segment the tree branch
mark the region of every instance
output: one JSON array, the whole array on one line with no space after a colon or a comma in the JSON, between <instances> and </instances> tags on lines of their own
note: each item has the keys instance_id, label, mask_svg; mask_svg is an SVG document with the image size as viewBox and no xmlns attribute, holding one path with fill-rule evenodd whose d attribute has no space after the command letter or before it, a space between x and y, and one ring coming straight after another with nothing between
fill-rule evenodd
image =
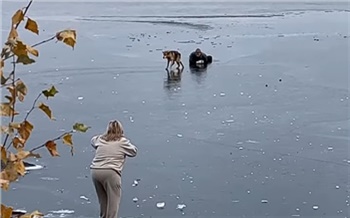
<instances>
[{"instance_id":1,"label":"tree branch","mask_svg":"<svg viewBox=\"0 0 350 218\"><path fill-rule=\"evenodd\" d=\"M10 75L11 75L11 77L12 85L14 89L14 93L17 93L16 92L16 88L15 83L15 73L16 67L15 58L13 55L13 69ZM15 95L14 97L13 95L13 111L11 115L11 124L14 121L15 113L16 95L16 94ZM6 146L7 141L9 137L9 133L7 133L4 140L3 146Z\"/></svg>"},{"instance_id":2,"label":"tree branch","mask_svg":"<svg viewBox=\"0 0 350 218\"><path fill-rule=\"evenodd\" d=\"M41 96L42 94L42 92L40 93L39 94L34 101L32 107L31 108L27 113L24 119L25 122L28 118L28 117L30 114L35 108L36 103Z\"/></svg>"},{"instance_id":3,"label":"tree branch","mask_svg":"<svg viewBox=\"0 0 350 218\"><path fill-rule=\"evenodd\" d=\"M3 88L7 86L12 85L12 81L11 83L9 83L1 85L0 89L1 88ZM18 77L15 81L16 82L20 80Z\"/></svg>"},{"instance_id":4,"label":"tree branch","mask_svg":"<svg viewBox=\"0 0 350 218\"><path fill-rule=\"evenodd\" d=\"M75 131L73 130L66 132L55 138L48 141L56 141L62 138L64 135L73 133ZM47 142L44 143L30 150L30 152L33 152L41 148L45 147Z\"/></svg>"}]
</instances>

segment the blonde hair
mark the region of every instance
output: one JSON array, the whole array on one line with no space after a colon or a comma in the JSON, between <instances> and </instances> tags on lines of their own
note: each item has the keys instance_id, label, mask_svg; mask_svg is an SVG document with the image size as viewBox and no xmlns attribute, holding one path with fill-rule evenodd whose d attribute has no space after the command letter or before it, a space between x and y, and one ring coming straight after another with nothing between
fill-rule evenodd
<instances>
[{"instance_id":1,"label":"blonde hair","mask_svg":"<svg viewBox=\"0 0 350 218\"><path fill-rule=\"evenodd\" d=\"M115 141L119 140L124 136L124 132L122 124L118 121L117 120L113 120L112 122L111 120L107 126L106 132L103 134L101 138L107 141Z\"/></svg>"}]
</instances>

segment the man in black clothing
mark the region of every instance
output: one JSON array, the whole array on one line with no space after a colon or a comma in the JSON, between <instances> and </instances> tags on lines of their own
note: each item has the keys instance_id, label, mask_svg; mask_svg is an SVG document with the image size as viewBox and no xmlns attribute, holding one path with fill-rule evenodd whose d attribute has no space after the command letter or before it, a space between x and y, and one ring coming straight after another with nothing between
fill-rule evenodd
<instances>
[{"instance_id":1,"label":"man in black clothing","mask_svg":"<svg viewBox=\"0 0 350 218\"><path fill-rule=\"evenodd\" d=\"M212 56L204 54L198 47L195 51L190 54L189 58L189 62L190 68L206 68L208 64L211 64L212 62Z\"/></svg>"}]
</instances>

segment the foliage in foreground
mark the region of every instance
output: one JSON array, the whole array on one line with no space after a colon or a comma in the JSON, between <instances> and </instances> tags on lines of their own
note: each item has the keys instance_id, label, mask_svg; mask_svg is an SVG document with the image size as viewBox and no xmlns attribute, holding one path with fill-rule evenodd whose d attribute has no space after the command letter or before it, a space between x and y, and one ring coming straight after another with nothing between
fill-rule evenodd
<instances>
[{"instance_id":1,"label":"foliage in foreground","mask_svg":"<svg viewBox=\"0 0 350 218\"><path fill-rule=\"evenodd\" d=\"M50 120L55 120L51 108L40 99L47 100L54 97L59 92L54 85L38 94L31 107L25 115L16 111L16 107L19 103L23 103L28 92L27 85L16 75L16 67L18 64L29 65L36 62L34 58L39 56L39 52L35 47L53 40L61 41L74 49L76 42L76 31L69 29L59 31L50 38L30 46L23 41L19 36L18 27L24 22L24 29L29 31L34 34L39 35L39 28L36 21L26 15L31 5L33 0L30 0L27 6L15 12L12 17L12 25L1 52L0 65L1 87L1 91L6 93L0 105L1 108L0 115L7 120L5 126L3 121L0 130L3 141L0 146L2 167L0 175L1 190L8 191L11 183L17 181L25 175L25 169L24 160L30 158L39 158L42 156L36 151L45 147L52 157L60 157L57 147L57 142L60 141L69 147L72 155L74 154L74 150L72 136L75 132L86 132L90 127L80 123L76 123L72 125L72 129L52 139L48 139L40 145L30 148L27 145L27 141L33 133L34 126L29 119L30 114L36 109L41 110ZM13 217L13 207L7 206L1 203L1 218L8 218ZM26 218L43 217L42 213L38 211L19 216L22 218ZM10 63L11 72L6 75L4 72L5 63ZM18 118L22 114L23 119Z\"/></svg>"}]
</instances>

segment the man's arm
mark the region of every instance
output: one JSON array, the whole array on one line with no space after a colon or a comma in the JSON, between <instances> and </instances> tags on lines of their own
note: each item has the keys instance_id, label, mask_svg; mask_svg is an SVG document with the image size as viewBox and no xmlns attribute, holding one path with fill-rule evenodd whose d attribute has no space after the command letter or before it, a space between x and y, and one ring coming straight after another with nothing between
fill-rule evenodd
<instances>
[{"instance_id":1,"label":"man's arm","mask_svg":"<svg viewBox=\"0 0 350 218\"><path fill-rule=\"evenodd\" d=\"M194 52L192 53L191 54L189 58L189 63L190 67L195 67L196 66L197 58Z\"/></svg>"}]
</instances>

